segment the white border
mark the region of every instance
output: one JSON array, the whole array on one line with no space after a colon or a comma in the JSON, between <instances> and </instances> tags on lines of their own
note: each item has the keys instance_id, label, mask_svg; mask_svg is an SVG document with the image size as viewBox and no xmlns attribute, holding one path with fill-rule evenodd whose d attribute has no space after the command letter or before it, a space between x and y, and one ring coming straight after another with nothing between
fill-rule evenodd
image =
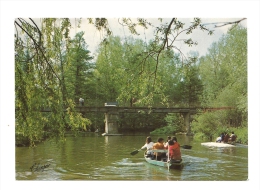
<instances>
[{"instance_id":1,"label":"white border","mask_svg":"<svg viewBox=\"0 0 260 190\"><path fill-rule=\"evenodd\" d=\"M174 188L178 187L187 189L191 188L208 189L232 188L239 189L259 189L259 126L259 53L259 22L259 1L128 1L107 1L103 2L99 1L30 1L1 1L0 8L0 23L1 45L0 90L1 94L0 98L0 102L1 152L0 179L1 189L54 189L68 187L77 189L81 188L85 189L90 188L100 189L109 188L115 189L146 188ZM248 60L249 104L249 181L239 182L139 182L124 182L120 181L112 182L97 182L89 181L73 183L75 182L47 182L15 181L15 162L14 139L14 56L13 52L14 48L13 40L14 22L14 18L19 17L84 17L124 17L170 17L175 16L184 18L195 17L202 17L223 18L231 17L240 18L247 17L249 47Z\"/></svg>"}]
</instances>

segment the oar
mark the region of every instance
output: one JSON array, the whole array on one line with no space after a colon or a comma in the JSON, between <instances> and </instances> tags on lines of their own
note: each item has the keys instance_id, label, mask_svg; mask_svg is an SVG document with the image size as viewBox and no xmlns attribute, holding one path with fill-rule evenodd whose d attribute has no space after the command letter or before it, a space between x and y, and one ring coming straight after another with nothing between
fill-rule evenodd
<instances>
[{"instance_id":1,"label":"oar","mask_svg":"<svg viewBox=\"0 0 260 190\"><path fill-rule=\"evenodd\" d=\"M168 146L168 158L167 162L168 166L168 170L169 172L170 165L170 161L169 152L170 154L169 143Z\"/></svg>"},{"instance_id":2,"label":"oar","mask_svg":"<svg viewBox=\"0 0 260 190\"><path fill-rule=\"evenodd\" d=\"M185 149L191 149L193 147L190 145L182 145L181 147Z\"/></svg>"},{"instance_id":3,"label":"oar","mask_svg":"<svg viewBox=\"0 0 260 190\"><path fill-rule=\"evenodd\" d=\"M130 153L132 155L136 155L141 149L137 150L136 150Z\"/></svg>"}]
</instances>

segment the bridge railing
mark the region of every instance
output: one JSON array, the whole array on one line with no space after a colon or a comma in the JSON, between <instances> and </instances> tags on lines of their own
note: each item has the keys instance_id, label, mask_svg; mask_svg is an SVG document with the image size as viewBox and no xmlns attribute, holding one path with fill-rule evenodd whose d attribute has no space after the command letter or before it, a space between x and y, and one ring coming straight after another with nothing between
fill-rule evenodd
<instances>
[{"instance_id":1,"label":"bridge railing","mask_svg":"<svg viewBox=\"0 0 260 190\"><path fill-rule=\"evenodd\" d=\"M143 111L147 113L193 113L203 112L210 111L224 110L231 109L235 109L232 107L220 107L216 108L210 107L206 108L206 107L183 108L177 107L179 108L169 108L159 107L155 108L141 107L128 107L108 106L96 107L80 106L76 106L75 109L75 111L84 113L85 112L105 112L103 113L110 112L115 112L134 113L140 113ZM49 108L43 108L42 107L41 112L51 112L53 111ZM65 108L64 111L67 111Z\"/></svg>"}]
</instances>

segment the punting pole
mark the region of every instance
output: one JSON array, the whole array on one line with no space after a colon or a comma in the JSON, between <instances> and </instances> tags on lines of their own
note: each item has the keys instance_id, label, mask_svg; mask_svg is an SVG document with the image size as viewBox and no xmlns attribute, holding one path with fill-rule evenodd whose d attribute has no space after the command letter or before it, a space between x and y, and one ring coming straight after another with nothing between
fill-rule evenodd
<instances>
[{"instance_id":1,"label":"punting pole","mask_svg":"<svg viewBox=\"0 0 260 190\"><path fill-rule=\"evenodd\" d=\"M167 159L168 167L168 172L169 170L170 163L169 156L169 143L168 146L168 161Z\"/></svg>"}]
</instances>

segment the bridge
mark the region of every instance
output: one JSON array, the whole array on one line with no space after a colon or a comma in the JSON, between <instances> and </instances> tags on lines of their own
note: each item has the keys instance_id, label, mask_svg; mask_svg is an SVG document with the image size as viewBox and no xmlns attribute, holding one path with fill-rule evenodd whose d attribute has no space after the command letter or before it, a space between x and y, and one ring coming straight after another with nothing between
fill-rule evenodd
<instances>
[{"instance_id":1,"label":"bridge","mask_svg":"<svg viewBox=\"0 0 260 190\"><path fill-rule=\"evenodd\" d=\"M76 111L81 113L96 112L100 112L105 114L105 134L109 135L113 135L118 134L118 121L119 113L139 113L143 112L148 113L180 113L184 116L185 130L187 131L187 135L191 134L190 125L190 115L193 114L197 113L197 108L171 108L155 107L151 108L145 107L120 107L113 105L105 105L107 106L99 107L78 106L74 107ZM45 108L46 109L42 109L42 112L51 112L51 109Z\"/></svg>"},{"instance_id":2,"label":"bridge","mask_svg":"<svg viewBox=\"0 0 260 190\"><path fill-rule=\"evenodd\" d=\"M78 112L82 113L97 112L101 113L100 112L105 114L105 134L108 135L114 135L118 134L118 121L119 113L151 113L178 113L182 114L184 118L185 130L187 131L186 135L191 135L190 119L190 115L198 113L198 112L213 111L225 109L234 109L231 107L209 108L176 108L170 107L172 108L156 107L149 108L147 107L121 107L114 105L105 105L106 106L98 107L80 106L76 106L75 109ZM43 112L51 112L51 109L45 109L47 108L40 110Z\"/></svg>"}]
</instances>

